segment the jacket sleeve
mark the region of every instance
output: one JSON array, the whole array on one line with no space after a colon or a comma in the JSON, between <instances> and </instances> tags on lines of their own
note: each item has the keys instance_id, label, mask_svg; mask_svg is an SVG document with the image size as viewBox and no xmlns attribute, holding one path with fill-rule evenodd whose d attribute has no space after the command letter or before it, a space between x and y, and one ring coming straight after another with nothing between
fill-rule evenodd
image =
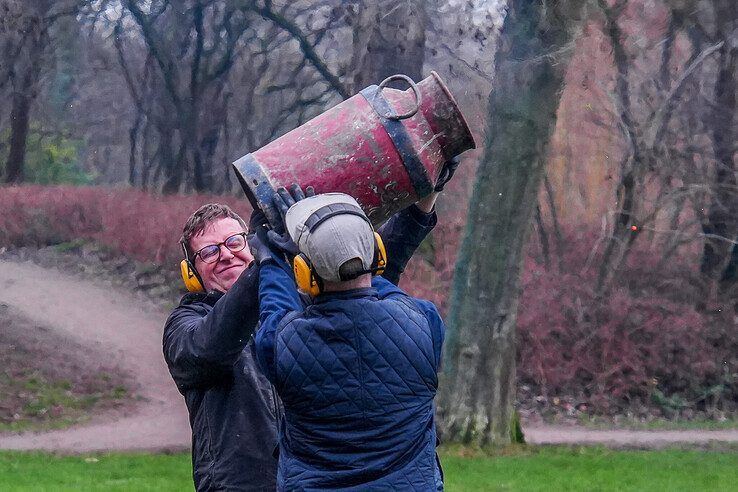
<instances>
[{"instance_id":1,"label":"jacket sleeve","mask_svg":"<svg viewBox=\"0 0 738 492\"><path fill-rule=\"evenodd\" d=\"M414 298L410 296L401 289L380 276L373 278L372 285L377 291L379 299L384 299L390 296L397 295L402 296L417 306L429 322L433 339L433 343L435 360L435 367L437 371L440 367L442 352L442 347L445 336L445 325L435 305L430 301Z\"/></svg>"},{"instance_id":2,"label":"jacket sleeve","mask_svg":"<svg viewBox=\"0 0 738 492\"><path fill-rule=\"evenodd\" d=\"M303 310L295 281L284 269L279 267L275 262L268 262L261 265L260 274L259 292L260 314L260 327L255 338L257 362L263 373L274 385L275 381L275 341L277 328L285 317L290 313Z\"/></svg>"},{"instance_id":3,"label":"jacket sleeve","mask_svg":"<svg viewBox=\"0 0 738 492\"><path fill-rule=\"evenodd\" d=\"M421 310L429 322L433 339L433 343L435 360L435 368L437 372L441 366L442 354L442 348L445 337L445 325L436 307L432 302L422 299L412 298L412 300Z\"/></svg>"},{"instance_id":4,"label":"jacket sleeve","mask_svg":"<svg viewBox=\"0 0 738 492\"><path fill-rule=\"evenodd\" d=\"M208 313L200 303L180 304L169 317L165 325L163 341L164 356L175 383L181 391L196 387L210 386L230 373L231 368L250 339L258 322L258 291L259 271L258 267L251 267L244 271L227 293L220 298Z\"/></svg>"},{"instance_id":5,"label":"jacket sleeve","mask_svg":"<svg viewBox=\"0 0 738 492\"><path fill-rule=\"evenodd\" d=\"M396 285L408 262L419 246L436 225L437 219L435 211L426 214L414 204L389 218L377 231L382 238L386 249L388 264L382 276Z\"/></svg>"}]
</instances>

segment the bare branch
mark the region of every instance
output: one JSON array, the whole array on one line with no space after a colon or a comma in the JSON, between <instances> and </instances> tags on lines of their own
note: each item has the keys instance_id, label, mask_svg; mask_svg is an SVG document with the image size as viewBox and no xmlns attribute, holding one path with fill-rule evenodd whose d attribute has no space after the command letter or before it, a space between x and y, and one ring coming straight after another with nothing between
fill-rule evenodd
<instances>
[{"instance_id":1,"label":"bare branch","mask_svg":"<svg viewBox=\"0 0 738 492\"><path fill-rule=\"evenodd\" d=\"M251 7L254 11L264 18L271 21L289 33L299 44L301 50L306 58L321 75L333 90L335 91L345 99L351 95L345 85L328 68L307 38L306 34L296 24L285 17L274 12L271 1L264 1L264 7L258 7L255 3Z\"/></svg>"},{"instance_id":2,"label":"bare branch","mask_svg":"<svg viewBox=\"0 0 738 492\"><path fill-rule=\"evenodd\" d=\"M713 45L702 51L682 73L665 98L658 110L654 113L650 129L649 136L646 140L648 146L653 147L655 143L659 141L663 135L665 128L674 106L674 102L681 92L685 83L688 79L702 63L704 60L717 51L723 46L724 40Z\"/></svg>"}]
</instances>

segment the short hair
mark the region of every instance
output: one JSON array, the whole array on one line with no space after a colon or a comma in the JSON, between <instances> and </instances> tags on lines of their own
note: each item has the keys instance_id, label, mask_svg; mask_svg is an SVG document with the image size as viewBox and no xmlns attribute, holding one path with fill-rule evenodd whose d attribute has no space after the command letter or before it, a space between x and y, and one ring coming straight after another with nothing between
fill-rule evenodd
<instances>
[{"instance_id":1,"label":"short hair","mask_svg":"<svg viewBox=\"0 0 738 492\"><path fill-rule=\"evenodd\" d=\"M363 274L368 273L364 268L361 258L355 258L348 260L341 265L339 269L339 277L345 281L354 279L358 277Z\"/></svg>"},{"instance_id":2,"label":"short hair","mask_svg":"<svg viewBox=\"0 0 738 492\"><path fill-rule=\"evenodd\" d=\"M192 238L202 233L209 224L219 219L227 218L231 218L235 220L243 227L244 231L248 230L245 221L228 206L223 204L214 203L210 203L200 207L189 217L184 226L182 236L180 241L185 247L187 252L187 256L191 258L194 253L191 247L191 242Z\"/></svg>"}]
</instances>

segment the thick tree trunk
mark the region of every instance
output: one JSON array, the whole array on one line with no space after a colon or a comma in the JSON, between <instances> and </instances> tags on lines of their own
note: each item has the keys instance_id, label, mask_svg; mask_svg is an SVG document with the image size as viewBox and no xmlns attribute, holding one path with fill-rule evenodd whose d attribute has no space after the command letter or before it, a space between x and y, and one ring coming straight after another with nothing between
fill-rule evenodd
<instances>
[{"instance_id":1,"label":"thick tree trunk","mask_svg":"<svg viewBox=\"0 0 738 492\"><path fill-rule=\"evenodd\" d=\"M500 39L494 87L489 99L487 140L474 187L464 239L457 262L452 294L444 363L445 367L439 402L440 427L444 440L482 445L510 443L514 438L515 362L516 351L515 334L519 282L524 246L535 208L550 136L555 126L556 113L571 49L561 50L573 41L573 30L581 8L581 2L567 2L567 8L541 1L512 0Z\"/></svg>"},{"instance_id":2,"label":"thick tree trunk","mask_svg":"<svg viewBox=\"0 0 738 492\"><path fill-rule=\"evenodd\" d=\"M425 40L425 15L424 2L420 0L405 0L401 2L394 0L365 0L360 6L357 18L354 22L353 53L352 71L353 75L353 92L357 92L368 85L377 84L386 77L399 73L407 75L417 82L421 79L424 60Z\"/></svg>"}]
</instances>

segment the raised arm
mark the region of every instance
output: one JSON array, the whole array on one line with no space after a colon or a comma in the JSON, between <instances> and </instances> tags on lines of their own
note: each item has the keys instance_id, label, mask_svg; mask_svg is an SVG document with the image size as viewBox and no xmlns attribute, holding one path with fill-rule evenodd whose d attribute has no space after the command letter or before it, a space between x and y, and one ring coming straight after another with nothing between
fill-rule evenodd
<instances>
[{"instance_id":1,"label":"raised arm","mask_svg":"<svg viewBox=\"0 0 738 492\"><path fill-rule=\"evenodd\" d=\"M437 217L433 207L435 196L430 204L420 202L412 205L394 215L377 230L383 240L386 249L388 265L382 276L394 284L398 284L401 276L408 262L419 246L436 225ZM420 209L425 205L426 210Z\"/></svg>"},{"instance_id":2,"label":"raised arm","mask_svg":"<svg viewBox=\"0 0 738 492\"><path fill-rule=\"evenodd\" d=\"M180 390L211 385L227 374L254 332L259 319L258 298L259 267L250 267L244 271L228 292L218 299L209 312L199 303L188 302L186 297L166 321L163 339L164 355L172 376Z\"/></svg>"},{"instance_id":3,"label":"raised arm","mask_svg":"<svg viewBox=\"0 0 738 492\"><path fill-rule=\"evenodd\" d=\"M298 312L302 310L302 304L293 278L274 260L262 264L260 274L259 296L260 308L260 327L256 335L256 349L257 361L262 371L270 381L274 382L274 342L277 328L284 318L291 312Z\"/></svg>"}]
</instances>

